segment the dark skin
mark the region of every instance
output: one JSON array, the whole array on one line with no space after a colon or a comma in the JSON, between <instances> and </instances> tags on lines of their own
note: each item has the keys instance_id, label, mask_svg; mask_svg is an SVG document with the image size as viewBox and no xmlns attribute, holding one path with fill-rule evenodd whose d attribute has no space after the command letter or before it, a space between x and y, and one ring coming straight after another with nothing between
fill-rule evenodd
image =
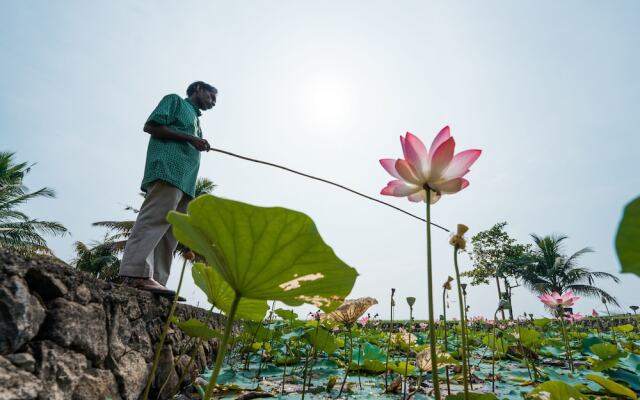
<instances>
[{"instance_id":1,"label":"dark skin","mask_svg":"<svg viewBox=\"0 0 640 400\"><path fill-rule=\"evenodd\" d=\"M199 151L209 151L211 147L207 140L201 138L176 131L166 126L153 123L154 122L147 122L144 126L143 131L148 133L157 138L170 140L185 141L191 144ZM188 98L201 110L205 111L214 107L216 103L216 94L202 87L198 87L194 93Z\"/></svg>"}]
</instances>

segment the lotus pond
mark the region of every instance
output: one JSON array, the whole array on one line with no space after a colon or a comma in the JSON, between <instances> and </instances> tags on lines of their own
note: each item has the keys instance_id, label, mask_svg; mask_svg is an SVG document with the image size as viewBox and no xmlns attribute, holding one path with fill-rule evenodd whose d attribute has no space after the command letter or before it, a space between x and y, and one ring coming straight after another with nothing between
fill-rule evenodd
<instances>
[{"instance_id":1,"label":"lotus pond","mask_svg":"<svg viewBox=\"0 0 640 400\"><path fill-rule=\"evenodd\" d=\"M428 333L425 322L398 321L394 323L364 317L351 326L343 324L334 315L311 315L309 320L299 320L291 310L275 309L264 322L244 322L230 342L224 365L217 379L218 385L214 394L223 398L266 395L283 398L402 398L433 399L433 392ZM546 318L532 320L521 317L519 321L490 321L479 319L468 324L469 370L470 398L503 399L539 398L544 399L594 398L607 399L635 399L640 387L640 336L637 332L637 322L632 318L590 318L567 325L566 331L571 352L570 362L559 321ZM460 326L455 320L445 324L441 321L437 326L438 362L442 398L463 399L463 389ZM202 396L212 371L206 371L192 385L194 399ZM178 323L195 337L204 333L182 323Z\"/></svg>"}]
</instances>

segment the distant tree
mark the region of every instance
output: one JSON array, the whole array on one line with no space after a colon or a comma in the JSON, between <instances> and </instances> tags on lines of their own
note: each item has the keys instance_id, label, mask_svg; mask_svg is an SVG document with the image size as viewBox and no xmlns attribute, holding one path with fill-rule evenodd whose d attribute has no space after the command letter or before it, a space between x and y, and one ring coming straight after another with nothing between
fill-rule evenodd
<instances>
[{"instance_id":1,"label":"distant tree","mask_svg":"<svg viewBox=\"0 0 640 400\"><path fill-rule=\"evenodd\" d=\"M570 290L578 295L602 299L619 307L617 299L602 289L594 285L596 279L612 279L616 284L620 281L618 277L607 272L593 271L585 267L578 265L578 259L585 254L594 251L588 247L582 249L568 256L564 252L564 241L569 237L560 235L539 236L533 233L531 236L534 242L534 250L516 263L514 265L524 285L536 293L550 293L554 292L563 293Z\"/></svg>"},{"instance_id":2,"label":"distant tree","mask_svg":"<svg viewBox=\"0 0 640 400\"><path fill-rule=\"evenodd\" d=\"M489 284L491 280L495 279L498 295L498 304L503 298L511 303L512 289L519 285L511 285L517 277L517 272L514 268L515 261L520 259L530 251L530 245L519 244L504 231L507 222L499 222L489 229L478 233L471 238L472 245L471 258L473 262L473 269L462 274L471 278L471 285ZM510 318L513 319L513 311L509 309ZM505 319L504 310L501 310L502 318Z\"/></svg>"},{"instance_id":3,"label":"distant tree","mask_svg":"<svg viewBox=\"0 0 640 400\"><path fill-rule=\"evenodd\" d=\"M87 272L99 278L107 281L118 282L119 278L118 274L120 265L120 260L112 249L107 239L102 243L93 243L91 247L79 241L74 244L76 254L76 258L72 261L72 265L79 270Z\"/></svg>"},{"instance_id":4,"label":"distant tree","mask_svg":"<svg viewBox=\"0 0 640 400\"><path fill-rule=\"evenodd\" d=\"M55 198L55 193L52 189L45 187L31 193L23 183L24 176L29 172L32 166L25 163L15 163L13 157L15 153L5 152L0 152L0 248L5 248L24 255L35 254L52 254L43 235L64 236L68 231L60 222L43 221L29 217L23 212L19 210L20 206L35 198Z\"/></svg>"}]
</instances>

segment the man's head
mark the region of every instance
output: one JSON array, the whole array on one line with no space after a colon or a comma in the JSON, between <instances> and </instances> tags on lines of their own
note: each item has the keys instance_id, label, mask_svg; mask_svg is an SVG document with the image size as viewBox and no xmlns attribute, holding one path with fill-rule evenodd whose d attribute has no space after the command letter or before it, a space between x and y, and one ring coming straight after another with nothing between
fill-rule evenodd
<instances>
[{"instance_id":1,"label":"man's head","mask_svg":"<svg viewBox=\"0 0 640 400\"><path fill-rule=\"evenodd\" d=\"M216 88L204 82L200 81L197 81L189 85L187 89L187 96L202 110L208 110L212 108L216 104L217 90Z\"/></svg>"}]
</instances>

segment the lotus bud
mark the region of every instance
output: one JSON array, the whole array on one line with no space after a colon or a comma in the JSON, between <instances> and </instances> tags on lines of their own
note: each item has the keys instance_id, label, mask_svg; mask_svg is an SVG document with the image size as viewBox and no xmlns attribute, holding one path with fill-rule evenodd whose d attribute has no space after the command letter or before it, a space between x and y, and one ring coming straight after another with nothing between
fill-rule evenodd
<instances>
[{"instance_id":1,"label":"lotus bud","mask_svg":"<svg viewBox=\"0 0 640 400\"><path fill-rule=\"evenodd\" d=\"M412 308L416 301L416 298L414 297L407 297L406 300L409 306L410 307Z\"/></svg>"},{"instance_id":2,"label":"lotus bud","mask_svg":"<svg viewBox=\"0 0 640 400\"><path fill-rule=\"evenodd\" d=\"M192 251L190 250L184 253L184 258L187 260L191 261L195 259L195 253Z\"/></svg>"},{"instance_id":3,"label":"lotus bud","mask_svg":"<svg viewBox=\"0 0 640 400\"><path fill-rule=\"evenodd\" d=\"M395 293L396 289L395 288L391 288L391 296L393 297Z\"/></svg>"},{"instance_id":4,"label":"lotus bud","mask_svg":"<svg viewBox=\"0 0 640 400\"><path fill-rule=\"evenodd\" d=\"M603 297L602 296L601 300L603 304L606 304L607 302L605 298Z\"/></svg>"}]
</instances>

